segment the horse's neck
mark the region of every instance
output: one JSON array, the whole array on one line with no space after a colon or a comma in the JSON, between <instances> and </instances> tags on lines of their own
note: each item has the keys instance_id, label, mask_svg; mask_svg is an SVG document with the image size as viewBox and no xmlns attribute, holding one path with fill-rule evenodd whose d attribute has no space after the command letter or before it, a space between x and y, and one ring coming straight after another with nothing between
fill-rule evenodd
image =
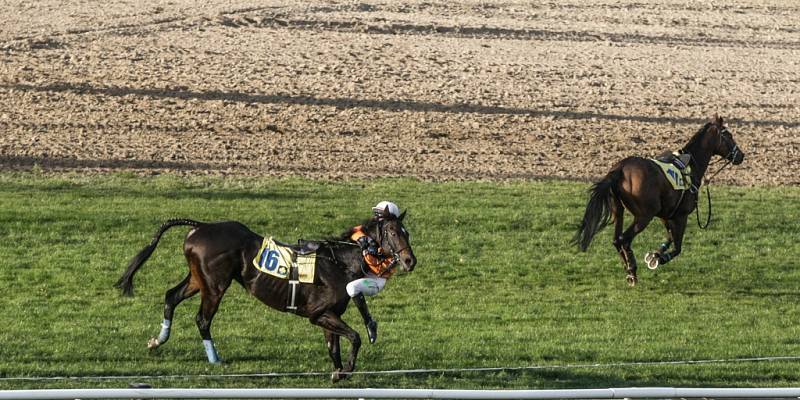
<instances>
[{"instance_id":1,"label":"horse's neck","mask_svg":"<svg viewBox=\"0 0 800 400\"><path fill-rule=\"evenodd\" d=\"M713 156L712 150L704 148L703 141L699 141L691 146L691 147L684 150L687 153L691 154L693 163L692 168L692 175L695 185L699 186L706 172L712 156Z\"/></svg>"},{"instance_id":2,"label":"horse's neck","mask_svg":"<svg viewBox=\"0 0 800 400\"><path fill-rule=\"evenodd\" d=\"M328 246L329 250L337 264L347 273L353 275L359 275L363 274L360 267L361 259L361 252L359 247L354 245L336 245L334 246Z\"/></svg>"}]
</instances>

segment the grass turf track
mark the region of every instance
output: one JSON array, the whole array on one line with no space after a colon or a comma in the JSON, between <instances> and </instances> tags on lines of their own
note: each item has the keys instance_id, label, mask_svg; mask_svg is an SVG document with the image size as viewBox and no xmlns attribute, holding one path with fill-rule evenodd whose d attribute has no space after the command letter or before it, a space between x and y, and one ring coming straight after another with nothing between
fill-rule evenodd
<instances>
[{"instance_id":1,"label":"grass turf track","mask_svg":"<svg viewBox=\"0 0 800 400\"><path fill-rule=\"evenodd\" d=\"M406 222L419 263L415 273L394 277L381 294L368 301L381 326L378 344L363 344L357 371L546 366L553 368L491 372L446 372L405 375L358 375L336 387L527 388L589 388L623 386L797 386L800 382L800 361L732 362L690 365L635 365L564 368L558 366L799 355L798 298L800 239L800 187L712 187L714 219L710 228L701 232L692 219L682 256L655 272L640 268L640 285L628 289L620 262L611 245L610 229L600 233L587 254L568 244L585 206L587 183L556 181L495 183L465 182L434 183L403 179L339 182L281 179L138 177L131 175L82 176L2 173L0 177L0 344L0 389L68 387L125 387L131 381L145 381L156 387L329 387L327 376L261 378L199 378L192 375L280 372L331 372L321 330L301 318L268 309L234 284L225 297L211 329L224 365L208 365L194 321L200 297L189 299L177 308L170 342L152 354L144 347L148 338L158 333L165 291L185 277L186 267L180 248L186 230L171 229L135 279L136 297L124 299L112 286L132 256L148 243L162 221L176 216L206 221L237 219L256 231L287 241L333 236L368 216L370 206L385 197L410 211ZM656 221L633 242L637 258L658 245L665 231ZM30 381L9 379L26 376L168 376L172 378ZM365 335L354 306L344 319Z\"/></svg>"}]
</instances>

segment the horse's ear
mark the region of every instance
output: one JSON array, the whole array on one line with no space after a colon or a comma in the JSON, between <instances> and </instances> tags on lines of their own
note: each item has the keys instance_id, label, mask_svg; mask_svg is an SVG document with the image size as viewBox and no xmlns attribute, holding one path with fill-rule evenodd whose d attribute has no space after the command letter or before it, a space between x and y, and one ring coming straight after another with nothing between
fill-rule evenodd
<instances>
[{"instance_id":1,"label":"horse's ear","mask_svg":"<svg viewBox=\"0 0 800 400\"><path fill-rule=\"evenodd\" d=\"M384 209L382 213L382 216L383 218L387 218L391 216L392 215L390 212L388 204Z\"/></svg>"},{"instance_id":2,"label":"horse's ear","mask_svg":"<svg viewBox=\"0 0 800 400\"><path fill-rule=\"evenodd\" d=\"M407 210L404 210L401 214L398 219L401 223L406 215Z\"/></svg>"},{"instance_id":3,"label":"horse's ear","mask_svg":"<svg viewBox=\"0 0 800 400\"><path fill-rule=\"evenodd\" d=\"M721 126L723 125L723 121L721 117L719 117L718 113L716 113L712 116L711 121L712 123L716 125Z\"/></svg>"}]
</instances>

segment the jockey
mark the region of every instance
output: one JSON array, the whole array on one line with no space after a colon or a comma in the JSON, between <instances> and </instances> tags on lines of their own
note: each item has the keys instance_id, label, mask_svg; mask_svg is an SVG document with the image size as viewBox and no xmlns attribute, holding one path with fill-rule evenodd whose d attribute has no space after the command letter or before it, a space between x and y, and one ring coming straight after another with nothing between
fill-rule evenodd
<instances>
[{"instance_id":1,"label":"jockey","mask_svg":"<svg viewBox=\"0 0 800 400\"><path fill-rule=\"evenodd\" d=\"M377 339L377 323L370 315L364 295L373 296L382 290L386 282L394 272L392 258L384 254L379 244L365 232L360 225L351 229L351 239L361 247L365 263L368 269L364 278L357 279L347 284L346 289L348 294L356 305L363 318L367 331L370 343L374 343ZM400 211L397 205L388 201L382 201L372 208L374 220L384 219L384 212L388 211L390 217L400 218Z\"/></svg>"}]
</instances>

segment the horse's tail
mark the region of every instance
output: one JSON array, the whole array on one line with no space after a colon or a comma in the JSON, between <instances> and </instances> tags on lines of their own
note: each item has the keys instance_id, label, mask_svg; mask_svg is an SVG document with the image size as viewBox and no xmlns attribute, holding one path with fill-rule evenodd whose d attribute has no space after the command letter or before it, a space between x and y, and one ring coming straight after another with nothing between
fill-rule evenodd
<instances>
[{"instance_id":1,"label":"horse's tail","mask_svg":"<svg viewBox=\"0 0 800 400\"><path fill-rule=\"evenodd\" d=\"M617 195L616 190L617 185L622 176L622 172L621 168L616 168L611 171L601 180L593 185L590 191L590 196L583 219L571 243L578 245L581 251L587 250L594 236L608 224L611 218L611 211L612 203Z\"/></svg>"},{"instance_id":2,"label":"horse's tail","mask_svg":"<svg viewBox=\"0 0 800 400\"><path fill-rule=\"evenodd\" d=\"M163 223L154 236L153 240L132 259L122 277L116 282L114 286L122 290L124 295L129 296L133 296L133 276L137 271L149 258L152 254L165 231L174 226L178 226L182 225L196 227L202 223L197 221L186 219L170 219Z\"/></svg>"}]
</instances>

